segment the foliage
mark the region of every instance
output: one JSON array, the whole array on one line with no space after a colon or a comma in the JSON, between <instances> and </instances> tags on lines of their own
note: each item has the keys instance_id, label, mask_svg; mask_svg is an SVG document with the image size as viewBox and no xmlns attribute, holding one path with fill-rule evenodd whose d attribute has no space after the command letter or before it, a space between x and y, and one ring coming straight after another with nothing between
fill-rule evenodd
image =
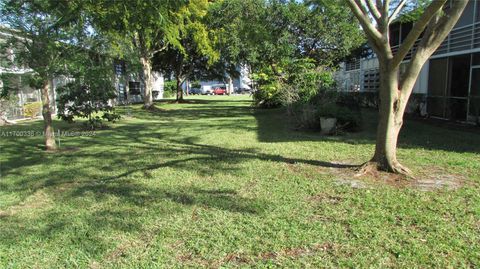
<instances>
[{"instance_id":1,"label":"foliage","mask_svg":"<svg viewBox=\"0 0 480 269\"><path fill-rule=\"evenodd\" d=\"M398 18L393 18L399 21L404 23L407 22L413 22L419 19L424 12L430 3L431 4L432 0L419 0L415 1L407 1L407 2L404 7L401 11L398 16ZM398 4L400 0L395 0L392 2L392 6L398 5Z\"/></svg>"},{"instance_id":2,"label":"foliage","mask_svg":"<svg viewBox=\"0 0 480 269\"><path fill-rule=\"evenodd\" d=\"M293 117L297 129L320 129L320 117L335 118L337 119L337 130L341 132L343 131L350 132L356 132L361 130L363 125L361 108L356 102L357 98L351 95L339 93L337 90L326 90L320 92L306 103L298 102L289 107L289 115Z\"/></svg>"},{"instance_id":3,"label":"foliage","mask_svg":"<svg viewBox=\"0 0 480 269\"><path fill-rule=\"evenodd\" d=\"M355 131L359 131L362 127L362 115L360 110L353 109L349 107L344 106L338 103L330 103L318 107L316 116L318 120L319 117L336 118L337 120L337 129L341 131L348 131L350 132Z\"/></svg>"},{"instance_id":4,"label":"foliage","mask_svg":"<svg viewBox=\"0 0 480 269\"><path fill-rule=\"evenodd\" d=\"M314 100L323 92L332 90L335 86L333 75L333 67L353 50L359 48L364 42L364 38L353 16L342 1L262 1L258 0L241 1L232 0L219 3L215 15L211 20L225 32L220 31L221 43L225 46L222 50L228 59L234 59L240 62L246 62L253 67L254 73L252 77L256 88L253 96L255 105L261 107L271 107L286 106L290 115L297 119L297 125L308 128L312 128L314 122L318 122L317 105Z\"/></svg>"},{"instance_id":5,"label":"foliage","mask_svg":"<svg viewBox=\"0 0 480 269\"><path fill-rule=\"evenodd\" d=\"M109 36L113 42L114 53L121 58L125 58L130 55L135 54L139 57L151 58L160 49L168 44L180 47L178 40L179 33L177 28L178 22L176 19L181 8L187 1L182 0L172 1L153 0L149 1L138 0L124 1L96 0L98 1L77 1L82 4L87 15L92 20L92 24L95 29L104 35Z\"/></svg>"},{"instance_id":6,"label":"foliage","mask_svg":"<svg viewBox=\"0 0 480 269\"><path fill-rule=\"evenodd\" d=\"M101 59L98 61L92 61L83 53L71 60L71 67L75 68L75 72L71 71L72 76L70 79L64 78L68 81L64 86L57 88L58 100L57 98L58 112L58 117L70 123L74 121L76 117L87 119L87 124L89 128L94 129L102 126L102 119L113 123L120 118L116 113L110 102L116 98L116 89L113 87L111 62Z\"/></svg>"},{"instance_id":7,"label":"foliage","mask_svg":"<svg viewBox=\"0 0 480 269\"><path fill-rule=\"evenodd\" d=\"M191 83L191 87L194 88L201 88L201 84L199 80L195 80L197 81L194 81Z\"/></svg>"},{"instance_id":8,"label":"foliage","mask_svg":"<svg viewBox=\"0 0 480 269\"><path fill-rule=\"evenodd\" d=\"M277 64L286 60L303 59L307 58L313 60L316 66L328 66L333 65L349 54L351 50L356 48L364 43L364 38L353 17L342 1L297 1L227 0L220 3L213 15L212 20L215 26L220 27L220 43L225 47L222 51L231 59L252 65L255 69L262 68L266 65Z\"/></svg>"},{"instance_id":9,"label":"foliage","mask_svg":"<svg viewBox=\"0 0 480 269\"><path fill-rule=\"evenodd\" d=\"M182 84L186 79L201 79L209 76L209 69L213 64L217 62L220 56L215 47L217 41L216 32L207 25L205 19L211 5L208 0L192 0L186 5L182 7L177 15L177 20L178 42L179 46L171 45L166 46L165 50L157 54L153 61L154 69L158 70L170 76L172 76ZM181 99L181 95L176 97ZM177 94L180 90L181 89L177 89Z\"/></svg>"},{"instance_id":10,"label":"foliage","mask_svg":"<svg viewBox=\"0 0 480 269\"><path fill-rule=\"evenodd\" d=\"M164 97L168 98L173 97L176 95L177 89L177 81L175 80L166 80L164 83Z\"/></svg>"},{"instance_id":11,"label":"foliage","mask_svg":"<svg viewBox=\"0 0 480 269\"><path fill-rule=\"evenodd\" d=\"M36 75L31 73L22 74L8 73L9 72L0 74L0 79L2 84L2 88L0 90L0 98L3 98L9 95L10 93L17 94L21 88L29 87L36 89L41 87L35 87L35 84L32 84L36 77Z\"/></svg>"},{"instance_id":12,"label":"foliage","mask_svg":"<svg viewBox=\"0 0 480 269\"><path fill-rule=\"evenodd\" d=\"M14 93L10 91L9 92L5 91L0 98L0 124L4 123L3 122L7 117L7 115L10 110L18 105L18 96Z\"/></svg>"},{"instance_id":13,"label":"foliage","mask_svg":"<svg viewBox=\"0 0 480 269\"><path fill-rule=\"evenodd\" d=\"M30 86L32 80L34 76L31 74L22 74L2 73L0 76L0 81L1 86L0 93L0 117L6 118L9 111L14 108L18 107L18 93L21 88Z\"/></svg>"},{"instance_id":14,"label":"foliage","mask_svg":"<svg viewBox=\"0 0 480 269\"><path fill-rule=\"evenodd\" d=\"M30 103L26 103L23 108L25 117L30 118L34 118L40 114L42 107L42 103L40 102L34 102Z\"/></svg>"},{"instance_id":15,"label":"foliage","mask_svg":"<svg viewBox=\"0 0 480 269\"><path fill-rule=\"evenodd\" d=\"M278 107L282 105L282 99L280 94L281 84L277 77L273 73L272 68L267 68L263 70L264 72L252 74L252 78L255 82L258 89L254 92L253 97L253 101L255 106L259 107L268 108Z\"/></svg>"},{"instance_id":16,"label":"foliage","mask_svg":"<svg viewBox=\"0 0 480 269\"><path fill-rule=\"evenodd\" d=\"M66 50L73 48L67 44L72 44L79 43L80 36L85 34L87 27L85 23L82 19L79 5L69 3L67 0L27 0L23 1L7 0L4 4L0 11L3 21L16 33L8 40L5 45L13 48L14 57L17 65L30 67L43 81L47 81L55 76L64 72L64 62Z\"/></svg>"},{"instance_id":17,"label":"foliage","mask_svg":"<svg viewBox=\"0 0 480 269\"><path fill-rule=\"evenodd\" d=\"M253 75L253 79L256 83L258 89L254 94L254 101L256 105L266 107L273 107L282 105L288 107L294 104L299 103L305 104L309 102L321 92L330 90L334 87L335 83L332 72L320 67L316 67L313 60L309 59L300 59L296 60L285 60L279 65L271 65L263 69L264 72Z\"/></svg>"}]
</instances>

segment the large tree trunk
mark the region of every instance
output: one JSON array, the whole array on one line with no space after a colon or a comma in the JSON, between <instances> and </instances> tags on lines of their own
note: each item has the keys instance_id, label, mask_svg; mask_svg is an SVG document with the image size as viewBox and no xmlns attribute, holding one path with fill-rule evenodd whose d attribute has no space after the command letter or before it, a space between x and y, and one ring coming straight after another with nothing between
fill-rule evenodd
<instances>
[{"instance_id":1,"label":"large tree trunk","mask_svg":"<svg viewBox=\"0 0 480 269\"><path fill-rule=\"evenodd\" d=\"M380 99L379 116L379 120L377 128L377 134L375 152L373 158L366 164L362 168L360 174L369 173L371 169L391 172L410 175L410 170L399 163L396 156L398 138L403 122L403 116L409 95L405 96L400 93L405 89L400 89L398 68L391 68L389 64L380 62L380 88L379 95Z\"/></svg>"},{"instance_id":2,"label":"large tree trunk","mask_svg":"<svg viewBox=\"0 0 480 269\"><path fill-rule=\"evenodd\" d=\"M49 80L45 81L41 91L42 107L42 113L44 121L44 129L45 147L47 151L53 151L57 149L57 147L54 134L54 130L52 124L52 120L50 102L50 97L49 93L53 86L51 82Z\"/></svg>"},{"instance_id":3,"label":"large tree trunk","mask_svg":"<svg viewBox=\"0 0 480 269\"><path fill-rule=\"evenodd\" d=\"M396 158L396 150L398 137L403 121L404 112L416 80L424 64L446 38L457 22L469 1L465 0L450 1L446 0L431 1L416 21L409 33L396 52L393 54L389 39L390 35L389 26L408 3L408 0L394 1L369 1L347 0L348 5L361 24L371 47L379 58L381 83L380 90L380 113L375 154L371 161L361 168L360 174L366 173L369 169L381 170L404 174L410 174L409 170L401 165ZM399 80L398 68L415 46L416 47L403 75ZM448 8L444 8L448 1Z\"/></svg>"},{"instance_id":4,"label":"large tree trunk","mask_svg":"<svg viewBox=\"0 0 480 269\"><path fill-rule=\"evenodd\" d=\"M141 60L144 77L144 89L145 87L144 94L144 108L151 108L153 105L153 82L152 69L151 60L147 57L141 57Z\"/></svg>"},{"instance_id":5,"label":"large tree trunk","mask_svg":"<svg viewBox=\"0 0 480 269\"><path fill-rule=\"evenodd\" d=\"M178 78L177 76L176 81L177 85L175 86L177 86L177 90L176 101L179 102L183 101L184 100L183 97L183 90L181 86L182 84L182 82L179 76Z\"/></svg>"}]
</instances>

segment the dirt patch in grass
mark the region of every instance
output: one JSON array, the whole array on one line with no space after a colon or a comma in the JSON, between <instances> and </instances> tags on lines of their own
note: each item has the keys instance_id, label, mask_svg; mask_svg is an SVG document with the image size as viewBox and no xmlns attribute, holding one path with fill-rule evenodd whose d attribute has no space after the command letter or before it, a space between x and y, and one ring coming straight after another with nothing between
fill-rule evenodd
<instances>
[{"instance_id":1,"label":"dirt patch in grass","mask_svg":"<svg viewBox=\"0 0 480 269\"><path fill-rule=\"evenodd\" d=\"M461 188L468 180L462 175L450 173L441 168L436 167L432 167L419 173L415 178L411 178L401 175L384 172L379 172L359 177L356 176L358 170L353 166L351 166L351 162L336 162L329 165L332 167L317 166L313 169L309 169L298 164L287 163L287 169L291 172L296 173L310 179L317 179L319 174L333 176L334 182L339 185L346 185L358 189L362 189L375 188L382 184L398 188L409 188L424 191L433 191L442 189L451 190L455 190Z\"/></svg>"},{"instance_id":2,"label":"dirt patch in grass","mask_svg":"<svg viewBox=\"0 0 480 269\"><path fill-rule=\"evenodd\" d=\"M293 259L301 257L315 255L321 252L329 252L335 250L336 246L330 243L325 243L323 244L317 244L309 246L305 246L286 248L276 251L262 252L255 255L251 255L244 253L228 253L223 259L215 260L207 260L200 257L196 257L190 253L178 256L177 259L184 264L195 264L196 266L200 265L205 268L222 268L227 264L234 264L238 266L253 266L259 263L271 261L276 261L284 259Z\"/></svg>"},{"instance_id":3,"label":"dirt patch in grass","mask_svg":"<svg viewBox=\"0 0 480 269\"><path fill-rule=\"evenodd\" d=\"M307 199L309 202L320 203L324 203L331 204L336 205L334 204L339 204L343 199L342 197L328 194L324 193L323 193L316 195L312 196Z\"/></svg>"},{"instance_id":4,"label":"dirt patch in grass","mask_svg":"<svg viewBox=\"0 0 480 269\"><path fill-rule=\"evenodd\" d=\"M223 263L233 263L245 265L254 264L259 262L274 261L282 259L295 258L306 256L314 255L320 252L324 252L329 251L334 249L334 245L329 243L323 244L317 244L310 246L293 247L289 248L282 249L278 251L272 252L266 252L260 253L255 256L250 256L242 254L237 254L235 253L229 254L223 259Z\"/></svg>"},{"instance_id":5,"label":"dirt patch in grass","mask_svg":"<svg viewBox=\"0 0 480 269\"><path fill-rule=\"evenodd\" d=\"M419 175L414 178L411 178L401 175L383 172L379 172L374 175L371 175L359 177L355 177L355 174L350 171L341 171L336 174L342 176L335 179L335 182L340 185L349 185L353 188L375 188L376 185L383 184L398 188L409 188L424 191L434 191L442 189L451 190L455 190L460 188L465 184L466 180L464 176L456 174L450 174L446 172L438 171L426 173Z\"/></svg>"}]
</instances>

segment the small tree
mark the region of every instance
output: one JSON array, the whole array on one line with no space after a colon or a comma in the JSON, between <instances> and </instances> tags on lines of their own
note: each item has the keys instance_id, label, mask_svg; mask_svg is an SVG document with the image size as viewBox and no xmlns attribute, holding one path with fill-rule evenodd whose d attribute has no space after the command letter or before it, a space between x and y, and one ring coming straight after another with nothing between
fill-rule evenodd
<instances>
[{"instance_id":1,"label":"small tree","mask_svg":"<svg viewBox=\"0 0 480 269\"><path fill-rule=\"evenodd\" d=\"M53 78L58 74L62 72L63 64L63 57L65 44L69 42L73 43L72 39L77 27L83 26L75 21L79 13L76 7L68 5L68 1L36 0L27 0L21 1L13 0L9 0L4 2L0 12L3 21L13 28L15 33L8 43L14 50L16 60L22 65L30 68L34 70L32 85L41 89L42 105L42 112L44 123L44 130L45 146L46 150L54 150L57 148L54 136L54 132L52 124L51 95L52 97Z\"/></svg>"},{"instance_id":2,"label":"small tree","mask_svg":"<svg viewBox=\"0 0 480 269\"><path fill-rule=\"evenodd\" d=\"M112 99L116 98L116 89L113 87L111 61L101 60L96 66L90 64L81 74L77 74L72 81L57 89L58 97L58 117L68 122L73 122L75 117L86 118L88 127L94 129L103 125L102 120L112 121L113 122L119 119L119 115L115 114L114 108L111 103Z\"/></svg>"},{"instance_id":3,"label":"small tree","mask_svg":"<svg viewBox=\"0 0 480 269\"><path fill-rule=\"evenodd\" d=\"M179 35L178 25L182 23L177 19L187 2L184 0L166 1L162 0L136 0L122 1L98 0L89 2L85 5L88 16L92 18L94 28L106 35L109 35L115 42L120 54L124 51L133 50L137 56L142 68L145 92L144 93L144 107L147 108L153 106L153 85L152 60L155 55L165 50L168 46L181 47L178 41Z\"/></svg>"},{"instance_id":4,"label":"small tree","mask_svg":"<svg viewBox=\"0 0 480 269\"><path fill-rule=\"evenodd\" d=\"M374 169L409 175L411 171L399 163L396 156L398 136L403 123L403 116L412 90L424 64L440 45L456 24L469 0L457 0L453 1L443 0L427 1L421 12L412 29L398 51L394 55L389 41L390 31L389 26L397 17L411 2L406 0L346 0L364 30L370 45L378 57L380 73L380 90L379 95L380 99L379 120L375 152L373 158L361 168L360 174L364 174ZM407 64L405 74L399 75L400 65L411 51L419 38L417 49L413 51L411 60Z\"/></svg>"},{"instance_id":5,"label":"small tree","mask_svg":"<svg viewBox=\"0 0 480 269\"><path fill-rule=\"evenodd\" d=\"M176 25L179 34L179 38L178 42L180 46L171 45L167 46L165 50L157 54L155 61L155 68L167 74L173 75L177 83L177 101L183 101L183 90L181 86L188 78L197 78L205 73L208 67L214 63L219 59L219 53L215 50L214 45L216 37L214 31L210 29L206 23L204 18L209 10L210 4L208 0L191 0L188 5L184 6L177 15L177 21L180 22Z\"/></svg>"}]
</instances>

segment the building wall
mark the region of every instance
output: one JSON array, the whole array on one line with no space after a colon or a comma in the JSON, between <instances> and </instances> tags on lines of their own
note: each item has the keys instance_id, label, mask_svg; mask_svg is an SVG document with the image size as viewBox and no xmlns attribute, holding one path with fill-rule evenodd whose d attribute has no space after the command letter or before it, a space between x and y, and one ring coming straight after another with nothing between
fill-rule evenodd
<instances>
[{"instance_id":1,"label":"building wall","mask_svg":"<svg viewBox=\"0 0 480 269\"><path fill-rule=\"evenodd\" d=\"M233 88L236 89L251 89L251 86L250 86L252 82L250 76L250 71L248 67L240 65L237 69L239 76L232 79ZM228 87L228 80L226 77L225 80L206 80L200 81L200 85L203 87L204 86L217 86ZM183 89L186 90L186 85L185 83L181 85ZM189 82L192 83L192 81ZM191 84L190 87L191 89Z\"/></svg>"},{"instance_id":2,"label":"building wall","mask_svg":"<svg viewBox=\"0 0 480 269\"><path fill-rule=\"evenodd\" d=\"M472 106L477 97L470 96L477 89L473 89L480 73L474 66L473 55L480 52L480 0L470 2L459 21L446 39L430 59L423 67L414 87L407 112L421 112L419 114L465 121L476 121L470 112L473 108ZM374 92L378 91L378 61L375 57L371 59L360 59L360 65L342 64L335 77L341 91ZM451 63L456 57L473 57L468 66L462 73L458 73L461 68L457 67ZM435 63L435 59L444 59L448 62L446 72L437 75L436 67L431 70L431 64ZM435 90L431 88L443 78L446 82L440 85L445 86L443 96L439 97L434 94ZM390 39L400 43L406 34L402 26L397 25L397 29L391 32L400 36ZM456 89L454 85L464 85L468 82L470 87L468 94L463 93L459 96L455 96ZM395 53L398 48L401 43L392 44L392 49ZM352 70L347 67L357 66L359 68ZM409 55L403 65L408 64ZM456 81L461 77L461 82ZM406 26L406 30L412 26ZM468 110L469 116L465 116Z\"/></svg>"}]
</instances>

